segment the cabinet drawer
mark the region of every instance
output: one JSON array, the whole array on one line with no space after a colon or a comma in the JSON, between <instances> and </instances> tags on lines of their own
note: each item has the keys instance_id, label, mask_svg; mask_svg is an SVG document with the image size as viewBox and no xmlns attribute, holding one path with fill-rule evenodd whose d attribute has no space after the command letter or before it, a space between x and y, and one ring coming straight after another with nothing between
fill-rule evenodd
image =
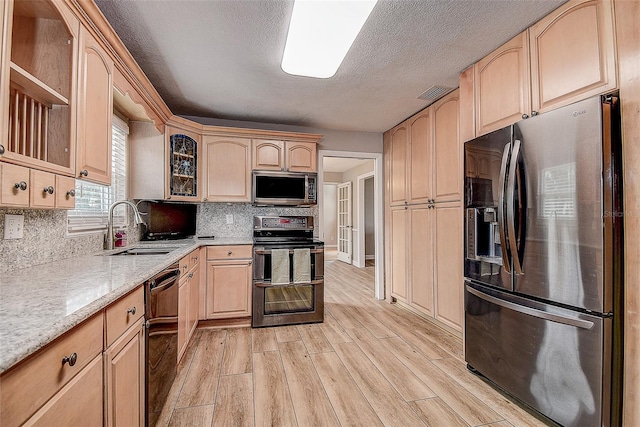
<instances>
[{"instance_id":1,"label":"cabinet drawer","mask_svg":"<svg viewBox=\"0 0 640 427\"><path fill-rule=\"evenodd\" d=\"M65 209L75 209L75 179L71 177L56 175L55 180L56 200L55 204L56 208Z\"/></svg>"},{"instance_id":2,"label":"cabinet drawer","mask_svg":"<svg viewBox=\"0 0 640 427\"><path fill-rule=\"evenodd\" d=\"M56 194L56 184L55 175L51 173L31 169L30 174L31 187L30 196L30 206L36 208L52 208L55 206Z\"/></svg>"},{"instance_id":3,"label":"cabinet drawer","mask_svg":"<svg viewBox=\"0 0 640 427\"><path fill-rule=\"evenodd\" d=\"M188 272L198 263L199 255L199 249L196 249L186 256L181 259L179 264L181 275L185 275Z\"/></svg>"},{"instance_id":4,"label":"cabinet drawer","mask_svg":"<svg viewBox=\"0 0 640 427\"><path fill-rule=\"evenodd\" d=\"M0 425L14 426L22 424L70 380L75 376L92 360L101 353L103 346L103 316L101 311L100 313L76 327L44 348L21 364L5 373L0 378ZM63 364L63 358L72 356L76 355L74 365L70 366L71 362Z\"/></svg>"},{"instance_id":5,"label":"cabinet drawer","mask_svg":"<svg viewBox=\"0 0 640 427\"><path fill-rule=\"evenodd\" d=\"M211 246L207 247L207 260L233 259L248 259L252 258L252 245L231 245L229 246Z\"/></svg>"},{"instance_id":6,"label":"cabinet drawer","mask_svg":"<svg viewBox=\"0 0 640 427\"><path fill-rule=\"evenodd\" d=\"M0 205L4 206L29 207L30 181L30 172L28 168L11 164L4 163L0 163L0 184L2 188L0 190Z\"/></svg>"},{"instance_id":7,"label":"cabinet drawer","mask_svg":"<svg viewBox=\"0 0 640 427\"><path fill-rule=\"evenodd\" d=\"M142 285L139 288L121 298L106 309L106 339L107 337L106 347L108 347L123 333L141 317L144 315L144 290Z\"/></svg>"}]
</instances>

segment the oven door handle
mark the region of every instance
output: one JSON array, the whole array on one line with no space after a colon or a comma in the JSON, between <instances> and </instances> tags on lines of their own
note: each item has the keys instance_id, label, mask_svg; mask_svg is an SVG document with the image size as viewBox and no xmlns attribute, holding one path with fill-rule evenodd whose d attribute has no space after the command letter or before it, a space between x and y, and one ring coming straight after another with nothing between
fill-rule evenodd
<instances>
[{"instance_id":1,"label":"oven door handle","mask_svg":"<svg viewBox=\"0 0 640 427\"><path fill-rule=\"evenodd\" d=\"M315 285L319 285L323 283L323 278L315 280L308 282L292 282L284 284L273 284L266 282L254 282L254 286L259 288L280 287L296 286Z\"/></svg>"},{"instance_id":2,"label":"oven door handle","mask_svg":"<svg viewBox=\"0 0 640 427\"><path fill-rule=\"evenodd\" d=\"M272 254L272 250L266 249L254 249L254 253L258 255L268 255ZM323 253L325 249L321 248L316 248L314 249L310 248L310 253L312 254ZM289 249L289 254L293 254L294 253L294 249Z\"/></svg>"}]
</instances>

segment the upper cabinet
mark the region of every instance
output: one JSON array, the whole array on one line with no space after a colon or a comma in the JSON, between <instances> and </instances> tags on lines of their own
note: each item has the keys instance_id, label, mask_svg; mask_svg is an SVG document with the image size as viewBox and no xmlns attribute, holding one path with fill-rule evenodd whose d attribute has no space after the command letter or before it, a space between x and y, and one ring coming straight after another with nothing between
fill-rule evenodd
<instances>
[{"instance_id":1,"label":"upper cabinet","mask_svg":"<svg viewBox=\"0 0 640 427\"><path fill-rule=\"evenodd\" d=\"M204 139L204 171L205 191L204 201L213 202L251 202L251 139L211 135L206 135Z\"/></svg>"},{"instance_id":2,"label":"upper cabinet","mask_svg":"<svg viewBox=\"0 0 640 427\"><path fill-rule=\"evenodd\" d=\"M532 111L543 112L595 95L608 92L617 87L615 63L615 48L613 6L612 0L583 0L568 2L541 20L530 28L532 101Z\"/></svg>"},{"instance_id":3,"label":"upper cabinet","mask_svg":"<svg viewBox=\"0 0 640 427\"><path fill-rule=\"evenodd\" d=\"M433 136L434 146L432 163L433 185L432 198L435 203L461 200L462 178L462 150L459 135L459 90L455 90L438 101L431 106L433 118Z\"/></svg>"},{"instance_id":4,"label":"upper cabinet","mask_svg":"<svg viewBox=\"0 0 640 427\"><path fill-rule=\"evenodd\" d=\"M76 167L77 178L107 185L111 184L112 132L113 96L113 82L114 64L111 58L88 31L82 26L80 33L80 65L78 127L78 151Z\"/></svg>"},{"instance_id":5,"label":"upper cabinet","mask_svg":"<svg viewBox=\"0 0 640 427\"><path fill-rule=\"evenodd\" d=\"M478 136L503 127L520 120L524 114L528 114L530 109L528 36L526 30L478 62L475 67L475 91L476 131Z\"/></svg>"},{"instance_id":6,"label":"upper cabinet","mask_svg":"<svg viewBox=\"0 0 640 427\"><path fill-rule=\"evenodd\" d=\"M409 203L427 203L430 196L431 198L431 172L429 166L432 152L431 109L425 109L407 121L409 132L409 142L408 159L409 165L407 186L408 200Z\"/></svg>"},{"instance_id":7,"label":"upper cabinet","mask_svg":"<svg viewBox=\"0 0 640 427\"><path fill-rule=\"evenodd\" d=\"M167 156L165 165L168 169L166 184L166 199L173 201L190 201L195 202L200 200L202 193L199 188L199 146L202 138L200 134L192 130L178 124L168 124L165 129L166 145Z\"/></svg>"},{"instance_id":8,"label":"upper cabinet","mask_svg":"<svg viewBox=\"0 0 640 427\"><path fill-rule=\"evenodd\" d=\"M257 170L279 170L284 171L317 172L317 162L316 143L306 142L283 141L260 139L253 139L252 144L253 158L252 165L252 169Z\"/></svg>"},{"instance_id":9,"label":"upper cabinet","mask_svg":"<svg viewBox=\"0 0 640 427\"><path fill-rule=\"evenodd\" d=\"M2 69L0 73L0 83L2 107L0 160L73 176L75 169L76 139L77 60L80 25L78 20L62 1L29 1L3 2L5 17L2 42Z\"/></svg>"},{"instance_id":10,"label":"upper cabinet","mask_svg":"<svg viewBox=\"0 0 640 427\"><path fill-rule=\"evenodd\" d=\"M389 202L391 206L404 205L408 203L407 198L407 169L409 145L409 131L407 122L403 122L392 129L388 132L389 155L390 159L389 182Z\"/></svg>"},{"instance_id":11,"label":"upper cabinet","mask_svg":"<svg viewBox=\"0 0 640 427\"><path fill-rule=\"evenodd\" d=\"M613 0L570 0L524 32L520 34L475 64L472 79L468 69L461 73L460 82L462 100L461 137L465 141L541 113L599 94L610 92L617 89L613 10ZM469 107L469 91L473 91L475 109ZM468 124L475 121L475 133L471 132Z\"/></svg>"}]
</instances>

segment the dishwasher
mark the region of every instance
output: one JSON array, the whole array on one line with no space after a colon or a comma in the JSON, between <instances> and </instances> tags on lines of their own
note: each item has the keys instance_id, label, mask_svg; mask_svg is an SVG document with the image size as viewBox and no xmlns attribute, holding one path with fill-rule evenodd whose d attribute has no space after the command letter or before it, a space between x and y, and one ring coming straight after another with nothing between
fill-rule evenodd
<instances>
[{"instance_id":1,"label":"dishwasher","mask_svg":"<svg viewBox=\"0 0 640 427\"><path fill-rule=\"evenodd\" d=\"M180 271L179 264L175 263L145 282L145 322L146 359L146 414L147 426L154 427L162 410L177 373L178 335L178 292Z\"/></svg>"}]
</instances>

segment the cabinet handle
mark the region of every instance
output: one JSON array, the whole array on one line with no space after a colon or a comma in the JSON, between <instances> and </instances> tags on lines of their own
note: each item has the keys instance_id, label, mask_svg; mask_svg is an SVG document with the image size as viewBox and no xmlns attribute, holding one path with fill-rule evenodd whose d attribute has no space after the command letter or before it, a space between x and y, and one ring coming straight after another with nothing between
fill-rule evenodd
<instances>
[{"instance_id":1,"label":"cabinet handle","mask_svg":"<svg viewBox=\"0 0 640 427\"><path fill-rule=\"evenodd\" d=\"M67 191L66 195L69 197L75 197L76 194L75 189L70 189L72 190Z\"/></svg>"},{"instance_id":2,"label":"cabinet handle","mask_svg":"<svg viewBox=\"0 0 640 427\"><path fill-rule=\"evenodd\" d=\"M62 365L64 365L68 362L69 366L73 366L76 364L77 360L77 353L73 352L70 356L64 356L62 359Z\"/></svg>"},{"instance_id":3,"label":"cabinet handle","mask_svg":"<svg viewBox=\"0 0 640 427\"><path fill-rule=\"evenodd\" d=\"M19 183L15 183L14 186L15 189L19 189L23 191L27 189L27 183L24 181L20 181Z\"/></svg>"},{"instance_id":4,"label":"cabinet handle","mask_svg":"<svg viewBox=\"0 0 640 427\"><path fill-rule=\"evenodd\" d=\"M3 155L5 153L5 149L4 145L0 145L0 155Z\"/></svg>"},{"instance_id":5,"label":"cabinet handle","mask_svg":"<svg viewBox=\"0 0 640 427\"><path fill-rule=\"evenodd\" d=\"M539 113L536 111L532 111L531 117L532 116L537 116Z\"/></svg>"},{"instance_id":6,"label":"cabinet handle","mask_svg":"<svg viewBox=\"0 0 640 427\"><path fill-rule=\"evenodd\" d=\"M228 251L228 254L226 255L230 256L234 253L232 251Z\"/></svg>"},{"instance_id":7,"label":"cabinet handle","mask_svg":"<svg viewBox=\"0 0 640 427\"><path fill-rule=\"evenodd\" d=\"M88 177L88 170L84 170L80 171L79 175L82 177Z\"/></svg>"},{"instance_id":8,"label":"cabinet handle","mask_svg":"<svg viewBox=\"0 0 640 427\"><path fill-rule=\"evenodd\" d=\"M522 115L522 119L528 119L529 117L529 115L525 113L525 114Z\"/></svg>"},{"instance_id":9,"label":"cabinet handle","mask_svg":"<svg viewBox=\"0 0 640 427\"><path fill-rule=\"evenodd\" d=\"M127 314L135 315L136 313L136 307L134 306L131 308L127 309Z\"/></svg>"},{"instance_id":10,"label":"cabinet handle","mask_svg":"<svg viewBox=\"0 0 640 427\"><path fill-rule=\"evenodd\" d=\"M191 278L193 278L193 273L190 273L188 277Z\"/></svg>"},{"instance_id":11,"label":"cabinet handle","mask_svg":"<svg viewBox=\"0 0 640 427\"><path fill-rule=\"evenodd\" d=\"M186 271L187 267L187 265L183 265L182 269L185 271Z\"/></svg>"},{"instance_id":12,"label":"cabinet handle","mask_svg":"<svg viewBox=\"0 0 640 427\"><path fill-rule=\"evenodd\" d=\"M206 198L204 198L203 201L206 202L209 200Z\"/></svg>"},{"instance_id":13,"label":"cabinet handle","mask_svg":"<svg viewBox=\"0 0 640 427\"><path fill-rule=\"evenodd\" d=\"M194 262L197 262L198 260L198 256L195 256L192 258Z\"/></svg>"},{"instance_id":14,"label":"cabinet handle","mask_svg":"<svg viewBox=\"0 0 640 427\"><path fill-rule=\"evenodd\" d=\"M44 193L47 193L51 195L54 194L54 187L52 186L47 186L49 187L45 187L43 190Z\"/></svg>"}]
</instances>

